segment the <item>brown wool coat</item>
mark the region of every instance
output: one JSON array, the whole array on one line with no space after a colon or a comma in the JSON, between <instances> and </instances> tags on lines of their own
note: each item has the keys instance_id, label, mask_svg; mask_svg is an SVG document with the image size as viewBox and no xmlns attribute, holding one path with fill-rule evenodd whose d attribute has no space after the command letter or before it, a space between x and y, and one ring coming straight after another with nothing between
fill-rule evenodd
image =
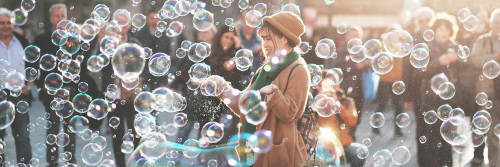
<instances>
[{"instance_id":1,"label":"brown wool coat","mask_svg":"<svg viewBox=\"0 0 500 167\"><path fill-rule=\"evenodd\" d=\"M265 121L257 127L260 130L268 130L272 131L273 140L272 147L269 152L257 155L258 157L254 164L255 167L300 167L307 159L307 155L303 140L295 125L296 120L302 116L306 103L309 90L309 81L310 75L307 69L306 64L303 58L299 58L281 72L273 82L279 89L272 95L266 97L268 111L268 115ZM227 104L236 114L240 116L240 123L244 124L245 115L240 112L237 102ZM296 67L291 75L289 79L288 79L291 69L300 62L302 65ZM251 90L253 83L252 83L244 90ZM286 92L284 92L287 83L287 79L289 83ZM237 100L231 99L234 101L239 101Z\"/></svg>"}]
</instances>

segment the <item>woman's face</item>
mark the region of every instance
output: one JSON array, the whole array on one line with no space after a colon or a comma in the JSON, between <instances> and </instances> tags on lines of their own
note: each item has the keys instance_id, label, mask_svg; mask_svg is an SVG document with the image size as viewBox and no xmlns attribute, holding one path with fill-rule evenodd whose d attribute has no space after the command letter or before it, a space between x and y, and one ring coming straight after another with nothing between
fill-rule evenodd
<instances>
[{"instance_id":1,"label":"woman's face","mask_svg":"<svg viewBox=\"0 0 500 167\"><path fill-rule=\"evenodd\" d=\"M449 41L450 39L451 30L447 28L443 23L442 25L441 25L436 29L435 36L435 40L437 40L439 42L444 43Z\"/></svg>"},{"instance_id":2,"label":"woman's face","mask_svg":"<svg viewBox=\"0 0 500 167\"><path fill-rule=\"evenodd\" d=\"M198 31L198 41L210 43L214 36L213 32L210 30L206 31Z\"/></svg>"},{"instance_id":3,"label":"woman's face","mask_svg":"<svg viewBox=\"0 0 500 167\"><path fill-rule=\"evenodd\" d=\"M268 57L274 55L276 51L280 50L285 49L285 46L284 46L286 39L285 37L280 38L275 35L270 31L263 31L262 34L262 46L264 54ZM276 44L274 43L275 41L276 43ZM274 37L274 42L273 40Z\"/></svg>"},{"instance_id":4,"label":"woman's face","mask_svg":"<svg viewBox=\"0 0 500 167\"><path fill-rule=\"evenodd\" d=\"M223 34L220 41L221 45L225 51L226 50L229 49L232 45L233 47L234 41L233 39L235 36L233 32L227 32Z\"/></svg>"}]
</instances>

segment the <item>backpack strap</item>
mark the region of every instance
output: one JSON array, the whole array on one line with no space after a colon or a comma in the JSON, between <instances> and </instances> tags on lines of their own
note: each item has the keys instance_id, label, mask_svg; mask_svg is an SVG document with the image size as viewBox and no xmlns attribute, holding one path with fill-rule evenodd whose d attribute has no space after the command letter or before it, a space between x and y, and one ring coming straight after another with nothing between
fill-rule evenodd
<instances>
[{"instance_id":1,"label":"backpack strap","mask_svg":"<svg viewBox=\"0 0 500 167\"><path fill-rule=\"evenodd\" d=\"M299 63L295 65L291 70L289 76L287 80L286 86L283 92L285 92L287 89L288 83L290 82L288 82L291 75L295 68L299 66L299 65L303 65Z\"/></svg>"}]
</instances>

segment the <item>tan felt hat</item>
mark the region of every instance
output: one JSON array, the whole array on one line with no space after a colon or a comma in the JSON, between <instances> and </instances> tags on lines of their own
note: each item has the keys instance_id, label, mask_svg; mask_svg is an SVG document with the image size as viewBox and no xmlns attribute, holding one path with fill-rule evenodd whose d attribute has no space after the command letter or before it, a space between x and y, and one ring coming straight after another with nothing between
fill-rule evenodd
<instances>
[{"instance_id":1,"label":"tan felt hat","mask_svg":"<svg viewBox=\"0 0 500 167\"><path fill-rule=\"evenodd\" d=\"M290 12L283 12L283 11L273 15L264 17L262 22L267 22L274 26L275 27L288 38L293 41L294 45L299 45L301 42L300 36L305 32L305 27L301 18L295 14Z\"/></svg>"}]
</instances>

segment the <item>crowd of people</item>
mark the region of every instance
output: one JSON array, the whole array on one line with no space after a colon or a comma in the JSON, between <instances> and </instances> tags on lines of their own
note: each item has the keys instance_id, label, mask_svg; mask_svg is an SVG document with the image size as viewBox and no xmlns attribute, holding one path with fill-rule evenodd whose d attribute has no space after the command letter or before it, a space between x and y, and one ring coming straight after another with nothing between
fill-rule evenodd
<instances>
[{"instance_id":1,"label":"crowd of people","mask_svg":"<svg viewBox=\"0 0 500 167\"><path fill-rule=\"evenodd\" d=\"M418 144L418 162L420 166L452 166L452 145L446 143L440 134L440 124L429 124L424 121L423 112L436 109L444 104L462 108L467 117L484 108L475 103L474 96L484 91L493 104L493 110L500 104L499 90L495 90L498 80L480 79L481 70L485 62L492 60L500 61L500 9L493 11L490 18L484 9L478 7L470 9L479 19L479 26L473 31L466 31L463 26L458 24L455 16L445 13L435 13L431 8L425 7L418 9L410 25L405 28L398 24L389 25L386 29L371 29L367 31L356 25L348 25L347 31L336 40L337 50L337 58L323 59L316 56L313 49L299 58L294 56L299 54L292 50L302 41L308 42L314 48L320 39L330 37L325 28L315 28L317 12L309 7L303 11L302 21L282 13L265 18L260 29L245 25L245 16L249 10L243 10L235 27L213 25L208 31L184 32L196 34L193 43L203 42L211 44L211 53L203 62L211 67L211 74L221 76L234 88L240 90L260 90L274 114L257 127L246 122L236 104L225 105L220 97L207 97L187 88L189 77L188 70L194 63L186 57L178 57L176 51L187 38L182 34L176 37L158 36L155 32L159 20L157 16L159 8L153 7L146 12L147 24L141 29L131 29L131 24L121 27L120 43L133 43L152 49L153 53L165 53L171 56L170 75L158 77L151 75L147 65L140 77L140 87L147 91L160 87L167 87L183 95L189 103L183 112L188 115L190 121L178 131L177 137L185 141L189 133L194 130L201 134L201 128L193 128L229 115L233 118L233 125L225 129L224 138L218 143L227 143L230 137L238 134L238 128L242 132L254 133L256 129L268 129L274 132L277 143L281 143L281 138L288 138L287 151L272 149L269 154L255 162L255 166L280 166L280 154L287 154L287 158L291 158L289 166L301 166L306 155L299 149L301 145L291 121L301 114L305 105L307 91L306 66L301 66L292 75L291 67L297 64L322 64L324 69L339 68L343 70L343 81L330 90L322 89L321 83L314 89L310 89L311 95L324 94L342 103L341 113L326 118L322 117L318 120L321 127L332 129L345 149L347 162L354 166L363 166L365 162L356 155L358 145L354 132L362 114L367 113L364 109L367 90L364 86L372 72L370 59L357 63L350 60L347 44L349 40L357 38L363 41L371 39L383 39L384 35L394 30L407 30L413 37L416 43L425 43L428 47L430 60L425 70L414 68L408 58L394 58L394 66L390 72L380 76L376 97L373 104L377 105L375 112L385 113L389 107L394 107L395 115L413 110L417 124L416 141L423 135L427 138L427 144ZM19 50L24 50L30 43L27 39L13 31L12 14L3 7L0 11L0 59L8 60L15 70L22 71L27 67L37 68L39 64L25 62ZM103 28L95 39L90 42L90 50L76 53L84 56L79 81L88 83L89 88L96 90L86 92L93 98L105 98L105 92L109 84L121 85L110 64L98 72L90 72L85 64L89 56L102 54L98 43L105 37ZM40 70L38 80L27 82L21 90L7 90L11 102L15 104L20 101L31 103L33 97L30 92L34 85L39 88L40 98L53 126L47 129L47 134L58 134L61 128L60 121L69 122L70 118L60 119L51 108L52 96L47 92L43 78L54 72L59 72L57 68L50 71ZM14 122L11 126L16 143L17 162L28 164L32 156L29 134L26 127L30 121L28 113L22 114L16 112ZM67 19L67 7L63 4L53 4L49 11L52 30L37 36L32 44L40 47L40 55L49 54L56 55L60 48L52 43L52 32L57 29L59 22ZM133 103L136 92L120 87L115 101L131 101L112 109L120 112L109 112L108 117L118 117L126 122L128 128L135 134L134 121L135 112ZM122 137L127 133L124 124L114 128L102 128L102 121L88 117L90 129L96 131L109 131L113 137L112 145L115 156L115 161L118 166L126 166L125 154L121 152ZM482 165L484 160L484 148L487 143L490 167L499 164L500 141L491 129L486 134L486 143L475 148L472 165ZM429 91L431 78L443 72L457 88L456 96L448 101ZM263 71L259 69L266 63L270 50L284 49L288 52L286 63L275 72ZM253 53L253 63L251 67L243 71L237 68L233 58L236 52L241 48L250 49ZM50 166L58 166L59 153L56 145L48 145L46 158ZM64 147L64 151L75 152L76 133L70 133L67 125L63 125L64 132L69 135L70 143ZM401 95L392 94L392 84L397 81L403 81L406 85L406 91ZM78 83L71 82L63 85L72 99L78 92ZM465 59L459 57L456 50L461 46L471 47L471 55ZM303 27L294 30L294 25L283 25L280 20L295 21L299 20ZM424 40L423 35L426 30L431 30L435 33L433 41ZM492 125L500 124L498 114L491 112ZM407 134L395 125L394 137L400 137ZM380 134L378 127L364 133ZM5 130L0 130L0 138L4 136ZM68 161L75 164L76 157ZM139 145L139 140L134 140L135 146ZM288 75L278 75L281 71ZM441 148L435 146L442 142ZM289 113L279 111L294 111Z\"/></svg>"}]
</instances>

